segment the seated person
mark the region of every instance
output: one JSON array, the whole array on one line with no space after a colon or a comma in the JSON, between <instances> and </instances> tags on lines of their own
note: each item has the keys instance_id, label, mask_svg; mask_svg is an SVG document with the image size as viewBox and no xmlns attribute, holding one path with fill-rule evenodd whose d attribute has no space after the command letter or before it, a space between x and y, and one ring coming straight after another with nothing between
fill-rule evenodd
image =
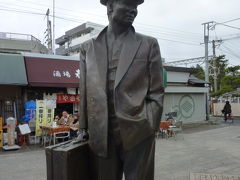
<instances>
[{"instance_id":1,"label":"seated person","mask_svg":"<svg viewBox=\"0 0 240 180\"><path fill-rule=\"evenodd\" d=\"M77 137L77 135L79 127L79 123L77 115L74 115L73 117L74 119L72 123L70 125L70 129L71 127L70 131L71 137Z\"/></svg>"},{"instance_id":2,"label":"seated person","mask_svg":"<svg viewBox=\"0 0 240 180\"><path fill-rule=\"evenodd\" d=\"M72 115L68 114L68 112L67 111L63 111L62 113L62 117L58 120L57 125L64 125L69 126L73 123L74 119Z\"/></svg>"},{"instance_id":3,"label":"seated person","mask_svg":"<svg viewBox=\"0 0 240 180\"><path fill-rule=\"evenodd\" d=\"M55 120L53 121L57 123L60 119L58 115L56 115L54 119Z\"/></svg>"}]
</instances>

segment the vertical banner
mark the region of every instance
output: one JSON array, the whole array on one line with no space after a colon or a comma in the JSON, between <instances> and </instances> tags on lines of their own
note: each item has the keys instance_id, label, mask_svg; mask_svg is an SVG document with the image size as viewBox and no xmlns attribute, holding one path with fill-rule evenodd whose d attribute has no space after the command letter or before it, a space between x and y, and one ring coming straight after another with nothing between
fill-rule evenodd
<instances>
[{"instance_id":1,"label":"vertical banner","mask_svg":"<svg viewBox=\"0 0 240 180\"><path fill-rule=\"evenodd\" d=\"M46 101L44 100L37 100L36 103L36 125L35 136L41 136L41 132L42 134L40 126L42 125L46 125L47 124L46 115Z\"/></svg>"},{"instance_id":2,"label":"vertical banner","mask_svg":"<svg viewBox=\"0 0 240 180\"><path fill-rule=\"evenodd\" d=\"M2 129L3 119L4 118L0 117L0 147L4 146L3 145L3 133Z\"/></svg>"},{"instance_id":3,"label":"vertical banner","mask_svg":"<svg viewBox=\"0 0 240 180\"><path fill-rule=\"evenodd\" d=\"M41 130L40 126L52 126L53 121L54 117L54 110L56 106L56 100L37 100L36 103L36 128L35 133L36 131L36 136L41 136Z\"/></svg>"},{"instance_id":4,"label":"vertical banner","mask_svg":"<svg viewBox=\"0 0 240 180\"><path fill-rule=\"evenodd\" d=\"M46 121L47 119L46 124L48 126L52 126L53 121L54 117L54 109L52 108L50 109L46 109Z\"/></svg>"},{"instance_id":5,"label":"vertical banner","mask_svg":"<svg viewBox=\"0 0 240 180\"><path fill-rule=\"evenodd\" d=\"M3 124L3 119L4 118L0 117L0 132L2 130Z\"/></svg>"},{"instance_id":6,"label":"vertical banner","mask_svg":"<svg viewBox=\"0 0 240 180\"><path fill-rule=\"evenodd\" d=\"M52 126L53 121L54 117L54 111L56 107L56 99L50 99L46 100L46 118L47 120L46 125L48 126Z\"/></svg>"}]
</instances>

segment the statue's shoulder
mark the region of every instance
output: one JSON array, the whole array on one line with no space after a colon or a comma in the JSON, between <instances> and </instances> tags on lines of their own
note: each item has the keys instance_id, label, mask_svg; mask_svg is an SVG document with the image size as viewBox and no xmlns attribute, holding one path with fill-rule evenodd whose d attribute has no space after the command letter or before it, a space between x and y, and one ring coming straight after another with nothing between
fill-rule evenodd
<instances>
[{"instance_id":1,"label":"statue's shoulder","mask_svg":"<svg viewBox=\"0 0 240 180\"><path fill-rule=\"evenodd\" d=\"M82 43L81 43L80 47L80 51L87 51L92 45L92 43L94 39L92 39L94 38L90 39Z\"/></svg>"},{"instance_id":2,"label":"statue's shoulder","mask_svg":"<svg viewBox=\"0 0 240 180\"><path fill-rule=\"evenodd\" d=\"M147 42L151 44L154 42L157 42L157 39L154 37L146 35L136 32L136 36L138 40L139 39L143 41Z\"/></svg>"}]
</instances>

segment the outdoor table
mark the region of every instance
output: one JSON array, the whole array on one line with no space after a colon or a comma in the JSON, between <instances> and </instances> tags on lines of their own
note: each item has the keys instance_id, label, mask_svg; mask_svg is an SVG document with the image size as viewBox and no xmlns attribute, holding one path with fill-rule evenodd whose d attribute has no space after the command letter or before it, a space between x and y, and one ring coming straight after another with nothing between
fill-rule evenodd
<instances>
[{"instance_id":1,"label":"outdoor table","mask_svg":"<svg viewBox=\"0 0 240 180\"><path fill-rule=\"evenodd\" d=\"M52 136L53 138L54 146L55 144L56 134L61 133L67 133L69 137L71 127L69 126L59 126L55 127L49 126L40 126L40 127L42 130L42 136L44 145L45 147L46 138L47 136L51 136L50 137L49 145L51 142Z\"/></svg>"},{"instance_id":2,"label":"outdoor table","mask_svg":"<svg viewBox=\"0 0 240 180\"><path fill-rule=\"evenodd\" d=\"M171 122L169 121L163 121L160 123L160 127L162 134L162 138L164 133L167 135L168 135L168 131L169 127L171 124Z\"/></svg>"},{"instance_id":3,"label":"outdoor table","mask_svg":"<svg viewBox=\"0 0 240 180\"><path fill-rule=\"evenodd\" d=\"M162 121L160 124L160 129L164 130L168 130L170 125L171 125L171 122L169 121Z\"/></svg>"}]
</instances>

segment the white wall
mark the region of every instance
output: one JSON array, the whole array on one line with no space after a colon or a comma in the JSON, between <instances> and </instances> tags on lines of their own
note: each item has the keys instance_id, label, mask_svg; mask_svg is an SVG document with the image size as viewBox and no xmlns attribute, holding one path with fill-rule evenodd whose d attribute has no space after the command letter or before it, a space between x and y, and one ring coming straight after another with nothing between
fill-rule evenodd
<instances>
[{"instance_id":1,"label":"white wall","mask_svg":"<svg viewBox=\"0 0 240 180\"><path fill-rule=\"evenodd\" d=\"M167 71L167 82L182 83L187 83L189 78L190 73L184 72L177 72Z\"/></svg>"},{"instance_id":2,"label":"white wall","mask_svg":"<svg viewBox=\"0 0 240 180\"><path fill-rule=\"evenodd\" d=\"M165 120L166 118L165 114L169 112L177 112L178 116L178 117L174 119L179 120L180 120L184 123L189 123L198 122L206 120L206 113L205 96L203 93L199 94L189 93L182 93L176 94L178 93L172 94L166 93L164 99L164 106L163 111L162 120Z\"/></svg>"},{"instance_id":3,"label":"white wall","mask_svg":"<svg viewBox=\"0 0 240 180\"><path fill-rule=\"evenodd\" d=\"M214 116L221 116L223 115L222 112L221 112L225 104L226 103L213 103L213 112ZM232 112L232 116L240 116L240 103L231 103Z\"/></svg>"}]
</instances>

